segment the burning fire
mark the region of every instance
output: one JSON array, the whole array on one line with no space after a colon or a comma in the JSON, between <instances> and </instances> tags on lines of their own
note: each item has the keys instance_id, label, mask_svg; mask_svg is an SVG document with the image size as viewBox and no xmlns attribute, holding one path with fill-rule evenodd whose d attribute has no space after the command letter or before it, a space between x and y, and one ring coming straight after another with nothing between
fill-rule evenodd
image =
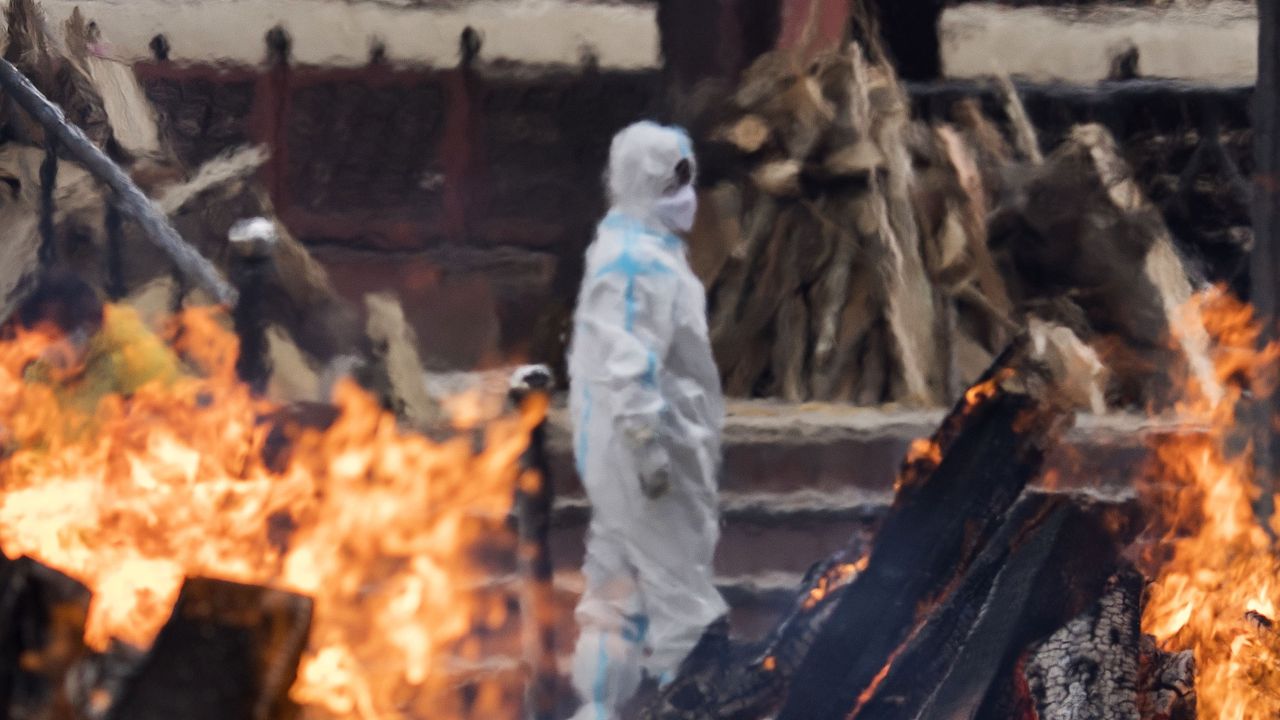
<instances>
[{"instance_id":1,"label":"burning fire","mask_svg":"<svg viewBox=\"0 0 1280 720\"><path fill-rule=\"evenodd\" d=\"M103 650L113 637L145 648L168 618L184 576L201 576L270 586L308 595L315 600L311 639L291 695L313 717L500 717L500 692L481 690L468 709L452 706L444 664L448 657L478 657L479 649L468 637L476 626L504 624L506 600L485 603L470 591L482 578L473 550L496 537L518 479L518 460L543 407L486 426L482 453L469 436L437 443L398 428L395 420L353 384L340 386L334 399L341 413L329 428L297 431L287 463L274 471L264 459L268 429L259 419L276 409L234 379L237 342L211 311L189 311L175 323L173 347L198 372L167 383L151 382L127 397L109 393L92 407L80 408L63 393L66 383L31 382L31 361L50 358L65 342L47 332L26 333L0 345L0 439L6 452L0 462L0 547L10 557L28 555L76 578L94 591L85 640ZM118 362L135 362L142 349L125 347ZM128 307L107 307L108 316L127 317ZM59 379L76 382L73 369Z\"/></svg>"},{"instance_id":2,"label":"burning fire","mask_svg":"<svg viewBox=\"0 0 1280 720\"><path fill-rule=\"evenodd\" d=\"M1159 492L1167 535L1160 551L1166 554L1143 617L1143 628L1169 650L1193 649L1197 664L1197 692L1200 716L1217 720L1271 719L1280 714L1280 634L1272 626L1280 593L1280 552L1253 510L1258 497L1245 421L1237 428L1237 415L1247 389L1260 396L1270 393L1279 350L1275 345L1258 351L1259 332L1250 308L1215 290L1196 298L1186 310L1188 327L1202 323L1214 341L1212 360L1220 387L1207 389L1192 380L1178 409L1181 416L1203 425L1205 432L1180 433L1158 441L1149 484ZM1274 519L1272 531L1280 530Z\"/></svg>"}]
</instances>

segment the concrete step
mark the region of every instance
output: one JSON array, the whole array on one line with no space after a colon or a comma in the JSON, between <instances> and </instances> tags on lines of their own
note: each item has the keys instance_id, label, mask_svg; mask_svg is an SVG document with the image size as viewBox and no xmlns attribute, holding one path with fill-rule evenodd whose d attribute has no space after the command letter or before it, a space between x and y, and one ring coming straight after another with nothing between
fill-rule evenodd
<instances>
[{"instance_id":1,"label":"concrete step","mask_svg":"<svg viewBox=\"0 0 1280 720\"><path fill-rule=\"evenodd\" d=\"M869 542L892 501L895 475L911 441L931 434L944 417L941 411L880 410L819 405L789 405L765 402L731 402L725 430L725 466L721 490L722 534L715 561L717 584L731 605L735 634L753 639L768 631L789 602L804 573L816 562L845 546L854 535ZM1199 432L1174 418L1110 415L1080 417L1062 445L1051 454L1042 488L1086 494L1116 503L1131 499L1151 442L1163 435ZM561 407L552 411L549 438L552 480L556 493L551 545L558 586L568 612L581 586L577 572L584 554L584 536L591 510L573 466L568 415Z\"/></svg>"}]
</instances>

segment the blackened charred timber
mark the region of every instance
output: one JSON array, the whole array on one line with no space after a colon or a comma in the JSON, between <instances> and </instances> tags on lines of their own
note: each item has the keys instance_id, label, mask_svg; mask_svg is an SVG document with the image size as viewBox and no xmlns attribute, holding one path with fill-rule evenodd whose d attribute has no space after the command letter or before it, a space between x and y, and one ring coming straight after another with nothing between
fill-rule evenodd
<instances>
[{"instance_id":1,"label":"blackened charred timber","mask_svg":"<svg viewBox=\"0 0 1280 720\"><path fill-rule=\"evenodd\" d=\"M109 720L223 720L228 717L255 720L281 720L295 711L287 695L308 640L312 614L311 599L282 591L222 581L196 578L185 582L171 617L158 636L153 647L107 715Z\"/></svg>"},{"instance_id":2,"label":"blackened charred timber","mask_svg":"<svg viewBox=\"0 0 1280 720\"><path fill-rule=\"evenodd\" d=\"M552 720L557 709L559 683L555 652L553 590L553 568L550 549L550 529L554 496L546 445L546 421L532 430L528 448L520 460L521 476L515 501L515 508L520 544L517 550L522 582L520 605L525 660L529 667L530 679L526 697L527 715L534 720ZM553 386L553 375L548 367L530 366L519 370L511 377L510 400L518 408L529 402L548 402Z\"/></svg>"},{"instance_id":3,"label":"blackened charred timber","mask_svg":"<svg viewBox=\"0 0 1280 720\"><path fill-rule=\"evenodd\" d=\"M1145 720L1194 720L1197 716L1197 699L1195 685L1196 666L1193 651L1167 652L1159 648L1154 637L1145 634L1140 641L1138 661L1139 665L1139 690L1138 699L1140 716Z\"/></svg>"},{"instance_id":4,"label":"blackened charred timber","mask_svg":"<svg viewBox=\"0 0 1280 720\"><path fill-rule=\"evenodd\" d=\"M900 476L898 494L877 538L867 566L837 601L832 615L795 674L787 698L778 717L782 720L822 720L848 717L884 678L891 660L908 639L921 608L948 595L976 561L1027 484L1041 473L1046 450L1052 445L1067 415L1062 409L1027 392L1001 387L1013 372L1010 364L1016 352L1007 351L983 380L971 388L932 440L931 451L909 458Z\"/></svg>"},{"instance_id":5,"label":"blackened charred timber","mask_svg":"<svg viewBox=\"0 0 1280 720\"><path fill-rule=\"evenodd\" d=\"M910 638L889 660L883 679L863 696L851 717L884 719L945 718L966 719L978 718L990 688L1016 661L1027 644L1044 636L1089 607L1098 596L1114 567L1119 545L1097 518L1065 496L1028 495L1017 504L953 590L911 634Z\"/></svg>"},{"instance_id":6,"label":"blackened charred timber","mask_svg":"<svg viewBox=\"0 0 1280 720\"><path fill-rule=\"evenodd\" d=\"M757 647L732 649L722 661L682 667L675 680L646 704L639 716L646 720L739 720L772 716L785 701L782 718L845 718L916 624L917 611L956 588L989 545L999 548L986 567L1002 578L1001 602L1016 600L1030 574L1041 582L1050 576L1040 568L1058 560L1062 545L1093 527L1072 508L1065 508L1061 526L1017 547L1028 559L1009 571L995 561L1013 552L1011 542L990 542L1004 523L1010 532L1021 525L1005 523L1004 517L1030 480L1038 475L1044 455L1068 415L1038 389L1026 389L1015 380L1022 355L1015 347L1005 352L951 413L931 439L914 446L900 473L898 498L884 522L869 558L856 537L849 546L818 564L802 584L791 608L768 638ZM1039 500L1046 512L1036 515L1027 504L1023 525L1039 519L1056 506ZM1051 560L1037 563L1046 547L1052 550ZM985 595L976 590L970 593L979 603ZM954 605L973 614L975 605ZM918 691L933 691L927 683L919 683ZM935 674L942 679L953 662Z\"/></svg>"},{"instance_id":7,"label":"blackened charred timber","mask_svg":"<svg viewBox=\"0 0 1280 720\"><path fill-rule=\"evenodd\" d=\"M691 657L683 663L675 679L660 692L636 699L637 720L754 720L771 715L783 700L789 682L830 615L849 578L857 573L864 550L855 539L847 547L815 564L806 575L781 621L763 642L752 646L727 648L717 657Z\"/></svg>"},{"instance_id":8,"label":"blackened charred timber","mask_svg":"<svg viewBox=\"0 0 1280 720\"><path fill-rule=\"evenodd\" d=\"M1105 593L1091 609L1070 621L1032 649L1025 665L1027 683L1040 720L1067 720L1084 717L1106 720L1139 720L1139 628L1144 578L1130 567L1114 576L1108 583Z\"/></svg>"},{"instance_id":9,"label":"blackened charred timber","mask_svg":"<svg viewBox=\"0 0 1280 720\"><path fill-rule=\"evenodd\" d=\"M77 717L74 708L78 705L68 681L75 667L89 653L82 643L90 598L88 589L76 581L26 557L11 562L0 555L0 626L3 638L0 642L0 712L7 718L48 718L59 720Z\"/></svg>"},{"instance_id":10,"label":"blackened charred timber","mask_svg":"<svg viewBox=\"0 0 1280 720\"><path fill-rule=\"evenodd\" d=\"M40 124L61 150L84 166L87 171L110 189L113 195L110 201L117 203L123 213L140 226L150 240L173 259L179 270L207 289L218 302L234 304L238 295L213 265L180 236L164 216L120 167L86 136L83 130L68 121L62 109L48 100L14 65L0 58L0 86L20 107Z\"/></svg>"}]
</instances>

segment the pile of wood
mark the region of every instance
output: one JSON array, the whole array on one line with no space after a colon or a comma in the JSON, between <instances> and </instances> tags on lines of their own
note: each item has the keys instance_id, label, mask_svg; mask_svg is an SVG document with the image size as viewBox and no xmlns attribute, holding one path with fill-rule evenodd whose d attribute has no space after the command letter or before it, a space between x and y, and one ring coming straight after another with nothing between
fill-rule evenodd
<instances>
[{"instance_id":1,"label":"pile of wood","mask_svg":"<svg viewBox=\"0 0 1280 720\"><path fill-rule=\"evenodd\" d=\"M261 355L246 364L263 377L245 378L276 399L290 401L324 400L335 376L354 373L408 423L426 427L441 420L437 404L425 395L420 362L410 327L394 298L370 298L364 313L337 294L324 269L277 219L258 172L268 158L264 148L234 148L196 168L183 167L159 127L156 114L128 65L104 55L97 27L75 10L60 34L50 30L36 0L12 0L5 15L8 29L4 56L129 176L166 216L184 240L235 283L251 282L252 292L242 295L236 326L252 327L254 337L240 337L245 351ZM0 222L6 230L5 262L0 270L0 323L4 322L49 269L69 270L98 288L104 298L131 304L155 320L187 306L213 303L215 299L183 277L138 225L123 220L107 189L65 150L52 144L47 130L9 96L0 98ZM233 249L227 235L234 222L254 216L272 219L277 237L266 256L249 263Z\"/></svg>"},{"instance_id":2,"label":"pile of wood","mask_svg":"<svg viewBox=\"0 0 1280 720\"><path fill-rule=\"evenodd\" d=\"M789 720L972 718L980 720L1098 718L1137 720L1195 717L1194 666L1189 654L1164 654L1139 631L1145 581L1122 557L1142 522L1135 504L1028 490L1071 417L1074 393L1024 335L970 388L933 437L910 452L898 476L898 493L869 554L853 545L818 564L798 592L792 609L760 645L692 655L670 686L645 700L639 717L687 720L774 718Z\"/></svg>"},{"instance_id":3,"label":"pile of wood","mask_svg":"<svg viewBox=\"0 0 1280 720\"><path fill-rule=\"evenodd\" d=\"M1145 200L1105 128L1080 125L1046 157L1012 86L1004 80L1004 117L990 118L973 102L958 102L948 122L917 122L893 67L873 40L806 60L800 51L778 51L761 56L745 73L737 88L693 111L710 186L691 243L696 268L708 284L711 335L727 392L735 396L873 403L947 404L981 373L1011 336L1037 323L1081 338L1079 363L1106 367L1099 387L1108 405L1147 404L1162 398L1159 369L1186 362L1195 348L1174 350L1169 320L1192 290L1159 211Z\"/></svg>"}]
</instances>

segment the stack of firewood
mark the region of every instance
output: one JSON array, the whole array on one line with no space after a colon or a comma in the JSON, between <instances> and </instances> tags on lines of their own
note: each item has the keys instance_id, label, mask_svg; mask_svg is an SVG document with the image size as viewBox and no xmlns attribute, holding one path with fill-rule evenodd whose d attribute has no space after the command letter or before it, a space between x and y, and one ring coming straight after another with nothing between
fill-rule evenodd
<instances>
[{"instance_id":1,"label":"stack of firewood","mask_svg":"<svg viewBox=\"0 0 1280 720\"><path fill-rule=\"evenodd\" d=\"M1175 352L1169 323L1192 290L1160 214L1143 197L1104 128L1080 126L1046 158L1010 83L1000 82L1007 102L1003 118L988 118L974 101L956 104L947 123L913 121L904 89L885 55L871 42L803 61L799 52L777 51L759 57L732 92L694 113L710 183L691 242L695 266L708 285L712 341L728 394L803 400L940 405L956 398L1010 338L1028 329L1076 335L1079 352L1067 361L1097 376L1099 394L1108 405L1147 404L1162 396L1157 370L1194 355L1194 346Z\"/></svg>"},{"instance_id":2,"label":"stack of firewood","mask_svg":"<svg viewBox=\"0 0 1280 720\"><path fill-rule=\"evenodd\" d=\"M258 172L269 157L262 147L233 148L197 168L184 168L158 124L156 113L128 65L99 53L104 46L97 27L76 10L58 33L49 27L36 0L11 0L5 15L7 31L4 55L95 144L123 168L166 216L184 239L234 281L240 259L227 237L233 223L253 216L272 219L277 237L267 258L267 277L246 300L262 334L260 345L263 388L274 398L289 401L325 400L334 376L351 372L410 424L427 427L441 419L437 402L427 396L415 340L397 300L380 296L366 297L366 326L360 324L361 313L334 290L325 270L277 219ZM0 278L0 325L52 267L73 273L97 287L105 298L134 305L148 319L163 317L186 306L212 301L176 275L172 263L135 227L113 212L108 191L64 151L51 160L45 130L10 98L0 98L0 223L6 234ZM52 211L42 231L42 213L51 205Z\"/></svg>"}]
</instances>

